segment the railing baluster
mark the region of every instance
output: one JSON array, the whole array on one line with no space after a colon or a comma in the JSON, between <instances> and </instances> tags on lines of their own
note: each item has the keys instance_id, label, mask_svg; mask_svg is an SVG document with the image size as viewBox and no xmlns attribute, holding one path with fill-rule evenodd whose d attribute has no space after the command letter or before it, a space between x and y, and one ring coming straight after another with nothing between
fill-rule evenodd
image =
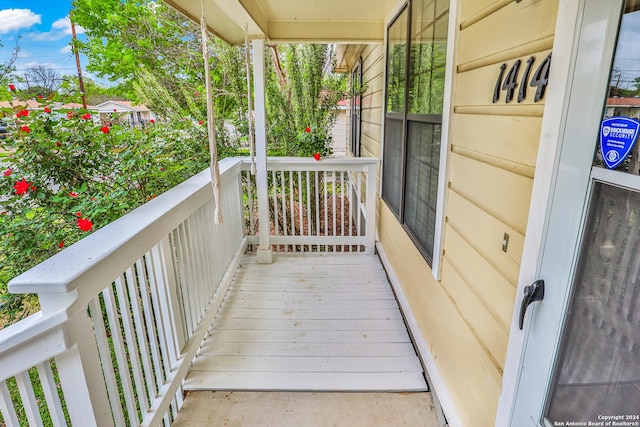
<instances>
[{"instance_id":1,"label":"railing baluster","mask_svg":"<svg viewBox=\"0 0 640 427\"><path fill-rule=\"evenodd\" d=\"M354 171L351 173L347 173L347 180L348 182L347 187L348 191L347 195L347 199L349 207L348 211L349 231L349 236L353 236L353 219L354 221L353 214L353 181L352 183ZM348 251L352 253L353 246L348 244Z\"/></svg>"},{"instance_id":2,"label":"railing baluster","mask_svg":"<svg viewBox=\"0 0 640 427\"><path fill-rule=\"evenodd\" d=\"M15 376L16 381L25 412L27 418L30 426L43 426L42 419L39 410L35 395L28 371L24 371Z\"/></svg>"},{"instance_id":3,"label":"railing baluster","mask_svg":"<svg viewBox=\"0 0 640 427\"><path fill-rule=\"evenodd\" d=\"M103 292L105 305L112 341L116 356L122 390L127 408L129 421L129 425L138 425L137 409L135 404L133 388L129 374L129 368L128 357L121 330L121 325L118 314L118 308L116 304L115 297L112 286L108 286Z\"/></svg>"},{"instance_id":4,"label":"railing baluster","mask_svg":"<svg viewBox=\"0 0 640 427\"><path fill-rule=\"evenodd\" d=\"M159 392L164 380L162 374L162 362L159 347L158 337L159 333L157 325L154 319L151 297L152 293L151 291L155 286L155 279L153 276L153 269L151 252L147 252L144 257L145 263L143 265L145 282L144 286L140 288L145 319L154 369L156 384L153 390L155 395Z\"/></svg>"},{"instance_id":5,"label":"railing baluster","mask_svg":"<svg viewBox=\"0 0 640 427\"><path fill-rule=\"evenodd\" d=\"M172 369L177 359L179 351L175 333L177 328L174 322L174 306L171 294L170 284L167 277L164 248L169 246L164 238L165 244L157 245L152 251L158 260L155 264L157 269L156 271L157 299L159 306L159 314L162 316L164 328L163 339L166 349L165 354L167 373Z\"/></svg>"},{"instance_id":6,"label":"railing baluster","mask_svg":"<svg viewBox=\"0 0 640 427\"><path fill-rule=\"evenodd\" d=\"M306 197L307 205L306 203L307 219L307 236L311 236L312 232L313 223L311 215L311 202L310 181L310 173L307 169L306 174ZM312 245L308 244L308 252L312 252Z\"/></svg>"},{"instance_id":7,"label":"railing baluster","mask_svg":"<svg viewBox=\"0 0 640 427\"><path fill-rule=\"evenodd\" d=\"M303 199L304 191L303 193L301 174L302 176L302 171L297 171L298 179L298 188L297 186L298 193L298 203L299 227L300 227L299 231L299 235L302 236L304 235L303 216L304 218L303 211L304 213L303 204ZM304 252L304 246L300 245L301 252Z\"/></svg>"},{"instance_id":8,"label":"railing baluster","mask_svg":"<svg viewBox=\"0 0 640 427\"><path fill-rule=\"evenodd\" d=\"M278 203L277 184L276 172L274 169L272 172L272 181L273 201L274 205L273 209L274 215L274 229L275 235L279 235Z\"/></svg>"},{"instance_id":9,"label":"railing baluster","mask_svg":"<svg viewBox=\"0 0 640 427\"><path fill-rule=\"evenodd\" d=\"M135 272L130 269L127 270L127 282L129 286L129 293L131 297L131 303L134 316L135 329L137 336L137 340L140 350L145 380L145 385L146 395L150 402L155 398L157 392L153 375L150 346L147 338L151 332L146 327L140 295L146 286L146 282L144 279L144 270L142 264L142 260L138 259L135 264ZM140 289L140 294L137 290Z\"/></svg>"},{"instance_id":10,"label":"railing baluster","mask_svg":"<svg viewBox=\"0 0 640 427\"><path fill-rule=\"evenodd\" d=\"M253 187L252 182L251 175L250 171L246 171L245 173L248 198L247 202L248 206L247 205L249 216L249 221L250 227L249 234L254 236L255 232L254 215L253 209L254 207L253 194Z\"/></svg>"},{"instance_id":11,"label":"railing baluster","mask_svg":"<svg viewBox=\"0 0 640 427\"><path fill-rule=\"evenodd\" d=\"M316 225L316 229L314 235L319 236L321 235L320 228L321 217L320 204L320 193L319 176L319 172L315 170L314 174L314 178L315 192L314 190L315 197ZM319 253L320 249L320 245L316 245L316 249Z\"/></svg>"},{"instance_id":12,"label":"railing baluster","mask_svg":"<svg viewBox=\"0 0 640 427\"><path fill-rule=\"evenodd\" d=\"M284 176L286 171L279 171L280 173L281 190L280 192L281 194L283 218L283 228L284 236L288 236L287 213L287 205L285 193L286 190ZM286 250L286 245L283 245L283 250Z\"/></svg>"},{"instance_id":13,"label":"railing baluster","mask_svg":"<svg viewBox=\"0 0 640 427\"><path fill-rule=\"evenodd\" d=\"M136 340L133 323L131 316L129 300L125 283L126 279L121 276L116 278L115 282L120 313L124 330L124 336L129 352L129 359L131 363L131 368L137 396L136 400L140 406L140 410L144 413L148 410L148 403L146 396L145 388L142 370L140 363L139 345ZM131 267L124 272L127 276L131 277Z\"/></svg>"},{"instance_id":14,"label":"railing baluster","mask_svg":"<svg viewBox=\"0 0 640 427\"><path fill-rule=\"evenodd\" d=\"M112 357L105 325L103 319L103 314L98 302L95 299L89 302L89 310L95 332L95 336L105 379L107 391L115 424L118 425L125 425L124 412L121 403Z\"/></svg>"},{"instance_id":15,"label":"railing baluster","mask_svg":"<svg viewBox=\"0 0 640 427\"><path fill-rule=\"evenodd\" d=\"M344 176L345 172L341 171L340 173L340 177L341 185L340 184L341 192L341 219L340 223L341 227L341 236L344 236L345 229L344 225L345 219L345 206L344 208L345 200L345 193ZM344 244L342 247L342 252L346 252L346 247Z\"/></svg>"},{"instance_id":16,"label":"railing baluster","mask_svg":"<svg viewBox=\"0 0 640 427\"><path fill-rule=\"evenodd\" d=\"M289 184L289 206L291 218L291 235L296 237L295 226L296 228L295 217L295 211L294 190L294 186L293 171L289 171L289 176L288 180ZM290 251L296 252L296 245L292 243Z\"/></svg>"},{"instance_id":17,"label":"railing baluster","mask_svg":"<svg viewBox=\"0 0 640 427\"><path fill-rule=\"evenodd\" d=\"M0 381L0 412L4 419L5 424L8 426L19 426L19 421L8 388L5 381Z\"/></svg>"},{"instance_id":18,"label":"railing baluster","mask_svg":"<svg viewBox=\"0 0 640 427\"><path fill-rule=\"evenodd\" d=\"M181 289L188 302L188 310L189 318L187 324L189 325L188 334L191 335L195 329L198 321L198 311L196 306L197 290L185 285L191 281L191 277L189 273L187 252L186 247L186 239L184 235L183 224L176 228L174 236L174 250L176 254L178 264L181 274L179 274L180 286Z\"/></svg>"},{"instance_id":19,"label":"railing baluster","mask_svg":"<svg viewBox=\"0 0 640 427\"><path fill-rule=\"evenodd\" d=\"M332 174L333 179L332 192L332 219L333 227L332 225L333 236L337 236L337 226L336 217L337 213L336 200L337 196L336 192L337 182L336 171L333 171ZM331 248L332 252L336 252L336 245L332 245Z\"/></svg>"},{"instance_id":20,"label":"railing baluster","mask_svg":"<svg viewBox=\"0 0 640 427\"><path fill-rule=\"evenodd\" d=\"M37 368L40 380L52 423L53 423L54 427L60 427L67 426L64 414L50 362L48 360L36 366Z\"/></svg>"},{"instance_id":21,"label":"railing baluster","mask_svg":"<svg viewBox=\"0 0 640 427\"><path fill-rule=\"evenodd\" d=\"M327 205L328 201L327 176L328 172L323 172L323 177L322 181L323 187L323 196L324 204L323 208L324 212L324 231L322 235L327 236L329 235L328 228L328 207ZM329 245L325 245L325 252L328 252Z\"/></svg>"},{"instance_id":22,"label":"railing baluster","mask_svg":"<svg viewBox=\"0 0 640 427\"><path fill-rule=\"evenodd\" d=\"M356 200L356 208L355 206L356 214L357 234L358 236L362 235L360 206L361 204L361 194L362 188L360 179L362 174L357 172L357 177ZM359 244L356 251L360 253L360 246Z\"/></svg>"}]
</instances>

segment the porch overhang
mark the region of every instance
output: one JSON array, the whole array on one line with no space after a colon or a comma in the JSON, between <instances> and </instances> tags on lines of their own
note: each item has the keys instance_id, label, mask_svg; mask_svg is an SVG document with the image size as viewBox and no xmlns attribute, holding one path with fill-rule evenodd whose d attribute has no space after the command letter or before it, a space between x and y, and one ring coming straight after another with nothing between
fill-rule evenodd
<instances>
[{"instance_id":1,"label":"porch overhang","mask_svg":"<svg viewBox=\"0 0 640 427\"><path fill-rule=\"evenodd\" d=\"M298 1L282 0L205 0L205 15L209 29L214 34L232 45L244 43L245 24L252 39L264 39L270 42L345 43L362 43L381 42L384 38L384 21L396 3L396 0L326 0L321 2L305 0ZM201 13L200 1L190 0L163 0L169 5L181 12L194 22L199 22Z\"/></svg>"}]
</instances>

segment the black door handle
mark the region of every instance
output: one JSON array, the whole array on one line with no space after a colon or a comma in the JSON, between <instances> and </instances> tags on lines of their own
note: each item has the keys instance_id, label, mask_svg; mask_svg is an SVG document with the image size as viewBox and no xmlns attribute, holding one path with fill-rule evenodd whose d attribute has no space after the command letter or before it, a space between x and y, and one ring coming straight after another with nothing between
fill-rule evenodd
<instances>
[{"instance_id":1,"label":"black door handle","mask_svg":"<svg viewBox=\"0 0 640 427\"><path fill-rule=\"evenodd\" d=\"M525 314L528 307L532 302L538 301L542 301L544 297L544 291L545 287L544 280L541 279L536 281L532 284L524 288L524 297L521 304L520 314L519 321L519 329L522 330L524 321Z\"/></svg>"}]
</instances>

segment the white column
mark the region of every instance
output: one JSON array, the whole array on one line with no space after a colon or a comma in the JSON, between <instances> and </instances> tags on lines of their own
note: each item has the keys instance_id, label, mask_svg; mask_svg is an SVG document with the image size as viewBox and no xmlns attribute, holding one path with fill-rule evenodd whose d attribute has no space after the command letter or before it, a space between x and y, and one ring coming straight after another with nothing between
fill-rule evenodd
<instances>
[{"instance_id":1,"label":"white column","mask_svg":"<svg viewBox=\"0 0 640 427\"><path fill-rule=\"evenodd\" d=\"M253 71L254 93L255 123L256 151L256 180L259 221L259 244L257 256L257 262L263 264L268 264L272 262L272 253L269 241L270 227L268 201L267 164L266 133L265 81L265 52L263 40L252 40L253 54Z\"/></svg>"}]
</instances>

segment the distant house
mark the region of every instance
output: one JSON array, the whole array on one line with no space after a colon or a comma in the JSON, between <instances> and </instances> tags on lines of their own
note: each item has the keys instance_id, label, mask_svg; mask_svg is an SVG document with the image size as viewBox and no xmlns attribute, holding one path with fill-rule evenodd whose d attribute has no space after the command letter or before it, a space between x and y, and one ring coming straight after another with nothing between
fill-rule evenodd
<instances>
[{"instance_id":1,"label":"distant house","mask_svg":"<svg viewBox=\"0 0 640 427\"><path fill-rule=\"evenodd\" d=\"M347 114L349 102L349 99L344 99L338 102L338 114L335 122L331 130L332 140L332 152L334 157L341 157L346 156L347 150L348 133L347 120Z\"/></svg>"},{"instance_id":2,"label":"distant house","mask_svg":"<svg viewBox=\"0 0 640 427\"><path fill-rule=\"evenodd\" d=\"M100 118L105 124L112 123L116 120L123 124L127 124L133 127L144 127L151 120L155 120L156 118L146 105L134 105L131 101L117 100L109 100L97 105L97 108L99 112Z\"/></svg>"},{"instance_id":3,"label":"distant house","mask_svg":"<svg viewBox=\"0 0 640 427\"><path fill-rule=\"evenodd\" d=\"M640 98L633 97L635 98L609 98L607 99L605 116L609 117L616 116L622 116L636 119L640 119Z\"/></svg>"},{"instance_id":4,"label":"distant house","mask_svg":"<svg viewBox=\"0 0 640 427\"><path fill-rule=\"evenodd\" d=\"M42 110L47 105L51 106L53 110L71 110L83 108L82 104L78 103L67 103L55 102L51 104L41 102L43 100L29 99L26 100L0 101L0 108L14 108L18 107L32 111ZM94 113L98 111L98 106L87 105L87 110Z\"/></svg>"}]
</instances>

